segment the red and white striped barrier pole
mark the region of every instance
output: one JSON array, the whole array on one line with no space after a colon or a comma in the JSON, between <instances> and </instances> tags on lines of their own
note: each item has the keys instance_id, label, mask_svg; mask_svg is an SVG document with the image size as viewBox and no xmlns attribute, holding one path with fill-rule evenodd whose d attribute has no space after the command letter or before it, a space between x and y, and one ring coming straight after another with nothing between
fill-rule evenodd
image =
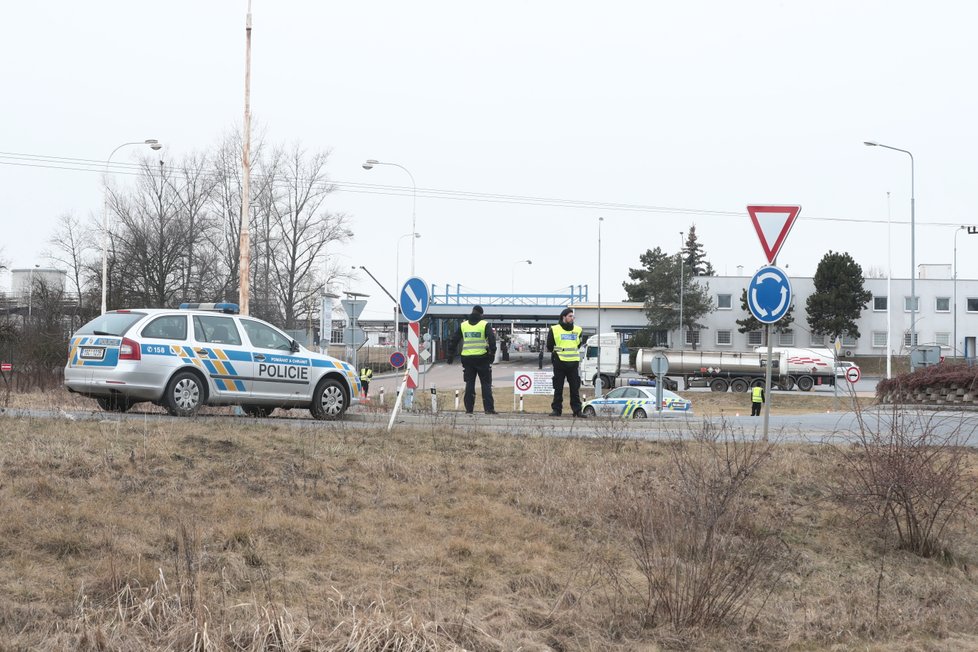
<instances>
[{"instance_id":1,"label":"red and white striped barrier pole","mask_svg":"<svg viewBox=\"0 0 978 652\"><path fill-rule=\"evenodd\" d=\"M409 361L409 365L407 383L407 390L404 400L404 405L406 409L413 409L414 390L419 386L419 357L420 335L420 326L418 321L413 321L408 323L408 341L407 354Z\"/></svg>"}]
</instances>

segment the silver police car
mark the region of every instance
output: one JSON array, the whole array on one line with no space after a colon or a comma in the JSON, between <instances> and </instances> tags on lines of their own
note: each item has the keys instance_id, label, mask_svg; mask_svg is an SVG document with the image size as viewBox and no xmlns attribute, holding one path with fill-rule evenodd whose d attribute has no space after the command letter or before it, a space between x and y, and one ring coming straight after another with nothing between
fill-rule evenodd
<instances>
[{"instance_id":1,"label":"silver police car","mask_svg":"<svg viewBox=\"0 0 978 652\"><path fill-rule=\"evenodd\" d=\"M139 309L110 311L85 324L70 340L68 360L64 373L66 389L95 399L104 410L124 412L136 403L148 401L163 406L174 416L193 416L202 405L239 405L250 416L267 416L276 408L308 408L316 419L339 419L359 398L361 386L353 365L306 349L265 321L239 315L236 304L182 304L179 309Z\"/></svg>"}]
</instances>

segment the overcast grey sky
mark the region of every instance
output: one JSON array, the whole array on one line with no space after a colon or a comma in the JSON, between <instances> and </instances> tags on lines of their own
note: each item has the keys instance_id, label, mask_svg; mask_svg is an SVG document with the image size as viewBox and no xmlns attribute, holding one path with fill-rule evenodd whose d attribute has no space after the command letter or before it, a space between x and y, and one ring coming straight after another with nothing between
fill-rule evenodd
<instances>
[{"instance_id":1,"label":"overcast grey sky","mask_svg":"<svg viewBox=\"0 0 978 652\"><path fill-rule=\"evenodd\" d=\"M597 217L603 215L603 298L622 299L621 281L647 248L679 249L680 233L694 223L717 273L753 272L764 260L744 208L747 203L798 203L804 210L778 261L793 275L809 276L828 249L848 251L865 268L886 266L886 191L892 191L894 276L906 278L910 270L910 164L905 154L862 146L869 139L911 150L916 158L917 263L951 263L954 224L978 223L978 92L973 78L978 45L973 33L978 6L968 2L458 2L314 2L254 0L252 102L255 121L271 140L333 150L329 172L334 181L411 186L407 175L395 168L360 169L367 157L396 162L411 170L419 187L680 209L674 212L418 198L417 274L433 284L460 283L471 290L509 292L514 261L530 257L534 264L517 266L516 290L547 293L572 284L589 284L593 300L597 283ZM5 2L0 74L0 151L104 160L119 143L153 137L165 142L164 159L208 148L242 121L245 0L144 2ZM37 264L58 215L68 210L84 217L101 209L100 174L0 164L0 255L17 268ZM365 265L394 290L396 238L411 230L411 197L338 191L329 201L330 209L351 214L355 240L334 253L352 264ZM978 236L959 235L960 278L978 278ZM372 294L366 317L388 316L391 305L365 277L350 286ZM401 252L402 279L409 269L409 242ZM130 162L138 151L128 148L115 159Z\"/></svg>"}]
</instances>

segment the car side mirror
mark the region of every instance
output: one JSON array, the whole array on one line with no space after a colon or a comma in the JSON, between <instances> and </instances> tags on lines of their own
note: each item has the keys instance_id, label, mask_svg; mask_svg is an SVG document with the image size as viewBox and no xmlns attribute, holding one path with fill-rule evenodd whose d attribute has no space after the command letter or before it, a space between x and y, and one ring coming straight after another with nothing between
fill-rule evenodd
<instances>
[{"instance_id":1,"label":"car side mirror","mask_svg":"<svg viewBox=\"0 0 978 652\"><path fill-rule=\"evenodd\" d=\"M291 340L291 353L295 353L299 352L300 348L299 344L295 340Z\"/></svg>"}]
</instances>

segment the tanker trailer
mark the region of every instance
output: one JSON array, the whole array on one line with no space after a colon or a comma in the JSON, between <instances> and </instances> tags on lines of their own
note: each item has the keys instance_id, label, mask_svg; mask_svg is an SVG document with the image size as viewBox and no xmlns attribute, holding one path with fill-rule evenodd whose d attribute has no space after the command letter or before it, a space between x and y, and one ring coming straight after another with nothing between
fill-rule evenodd
<instances>
[{"instance_id":1,"label":"tanker trailer","mask_svg":"<svg viewBox=\"0 0 978 652\"><path fill-rule=\"evenodd\" d=\"M746 392L751 386L764 386L766 371L766 353L754 352L706 351L663 351L669 362L668 376L682 376L685 390L691 387L708 387L715 392L724 392L729 389L736 392ZM789 390L795 381L802 388L812 389L807 379L802 381L786 375L782 378L780 370L787 368L786 353L772 353L772 385ZM652 349L639 349L636 355L635 369L642 375L652 376L651 361L656 352Z\"/></svg>"}]
</instances>

